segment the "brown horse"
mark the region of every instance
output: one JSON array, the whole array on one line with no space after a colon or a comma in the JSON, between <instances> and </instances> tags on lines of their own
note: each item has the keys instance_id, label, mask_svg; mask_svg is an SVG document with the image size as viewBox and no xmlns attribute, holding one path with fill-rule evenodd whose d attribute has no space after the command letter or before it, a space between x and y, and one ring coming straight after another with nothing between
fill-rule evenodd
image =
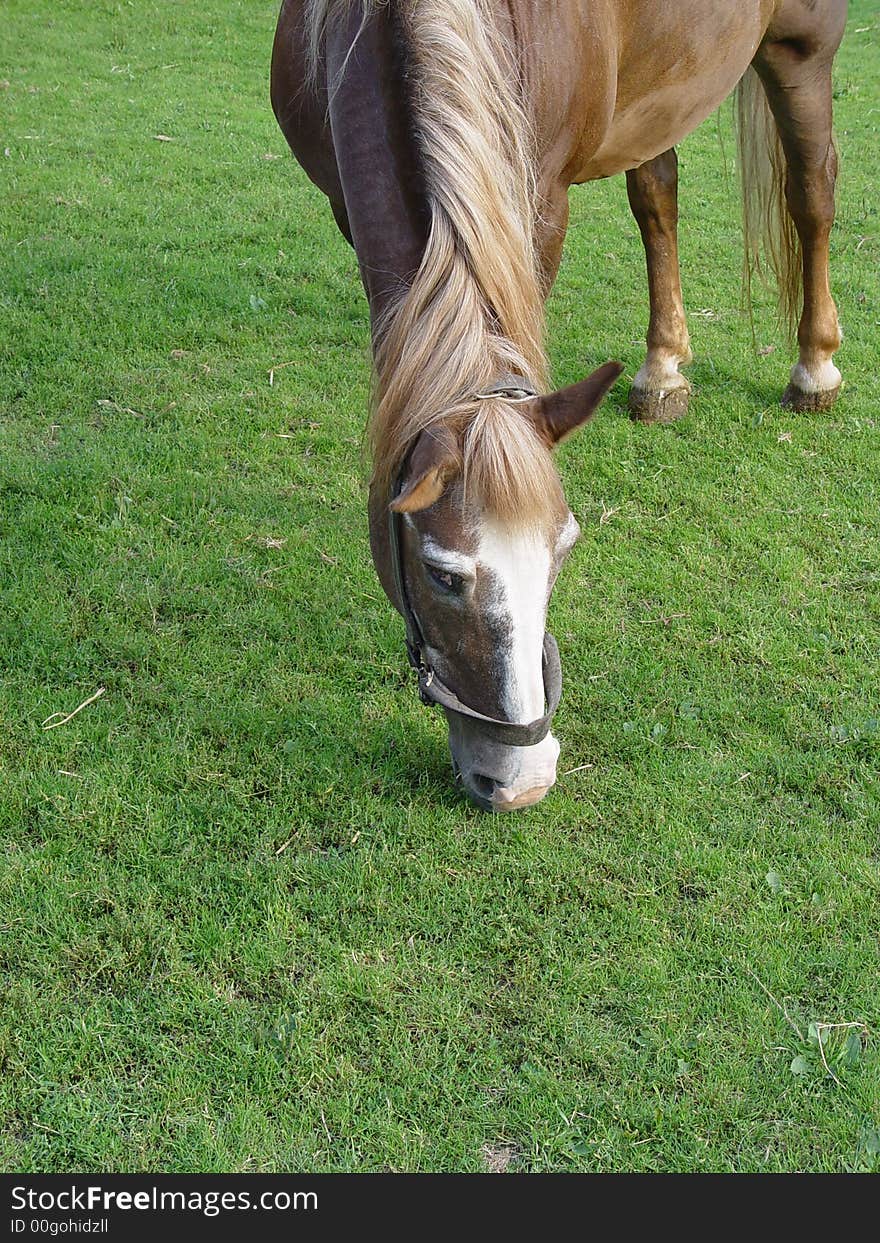
<instances>
[{"instance_id":1,"label":"brown horse","mask_svg":"<svg viewBox=\"0 0 880 1243\"><path fill-rule=\"evenodd\" d=\"M799 310L799 356L782 402L798 410L825 409L840 390L840 374L831 359L841 340L828 280L828 241L833 217L836 157L831 135L831 64L845 26L846 0L301 0L284 0L272 55L272 103L296 159L330 200L337 223L356 251L371 313L375 372L371 433L373 469L369 508L372 553L384 590L403 617L423 697L446 710L454 766L470 796L485 808L508 809L534 804L554 782L559 748L548 727L559 696L558 655L544 627L549 596L559 568L578 534L551 458L553 445L588 419L622 368L608 363L579 385L547 395L547 366L542 347L543 305L559 265L567 222L569 185L622 172L646 251L650 305L647 354L629 396L635 417L668 422L687 408L689 386L680 369L691 357L678 269L676 145L736 88L748 255L755 259L760 236L780 284L783 308Z\"/></svg>"}]
</instances>

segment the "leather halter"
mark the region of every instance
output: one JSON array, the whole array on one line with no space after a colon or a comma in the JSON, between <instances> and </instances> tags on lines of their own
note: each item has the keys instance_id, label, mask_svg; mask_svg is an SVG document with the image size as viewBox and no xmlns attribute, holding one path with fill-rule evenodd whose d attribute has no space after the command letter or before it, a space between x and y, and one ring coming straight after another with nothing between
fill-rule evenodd
<instances>
[{"instance_id":1,"label":"leather halter","mask_svg":"<svg viewBox=\"0 0 880 1243\"><path fill-rule=\"evenodd\" d=\"M403 516L389 506L389 541L392 575L396 593L406 627L406 647L410 663L417 672L420 699L428 706L439 705L447 711L477 722L483 734L504 745L525 747L536 745L546 737L561 697L562 681L561 664L556 640L548 631L544 634L542 657L542 673L547 711L531 723L520 724L491 717L468 706L442 680L426 659L424 634L408 595L403 568ZM538 394L518 376L504 376L489 389L474 395L478 399L500 398L513 402L530 400ZM405 462L396 481L392 498L397 496L401 489L405 467Z\"/></svg>"}]
</instances>

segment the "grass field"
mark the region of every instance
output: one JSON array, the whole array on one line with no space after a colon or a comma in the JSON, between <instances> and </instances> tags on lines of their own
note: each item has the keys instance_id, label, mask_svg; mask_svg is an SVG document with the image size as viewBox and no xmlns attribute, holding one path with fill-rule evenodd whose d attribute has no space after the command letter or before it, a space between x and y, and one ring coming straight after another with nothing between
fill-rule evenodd
<instances>
[{"instance_id":1,"label":"grass field","mask_svg":"<svg viewBox=\"0 0 880 1243\"><path fill-rule=\"evenodd\" d=\"M854 0L834 80L842 174L832 262L845 339L839 358L847 386L831 414L795 416L777 405L792 360L759 290L755 347L739 305L740 237L729 108L681 147L683 277L696 356L692 413L671 430L633 425L621 382L595 423L561 452L568 498L584 530L550 608L568 681L556 728L563 745L558 788L534 811L496 819L473 810L453 788L442 719L419 706L405 666L401 623L382 597L368 557L362 439L368 384L368 325L355 264L323 201L288 155L267 101L275 0L124 4L100 0L6 0L0 49L0 828L2 832L0 1090L0 1163L6 1170L880 1170L880 780L880 451L878 447L880 20L875 2ZM548 310L555 381L568 384L611 356L637 370L648 311L641 248L620 179L575 190L565 262ZM41 724L104 691L57 729Z\"/></svg>"}]
</instances>

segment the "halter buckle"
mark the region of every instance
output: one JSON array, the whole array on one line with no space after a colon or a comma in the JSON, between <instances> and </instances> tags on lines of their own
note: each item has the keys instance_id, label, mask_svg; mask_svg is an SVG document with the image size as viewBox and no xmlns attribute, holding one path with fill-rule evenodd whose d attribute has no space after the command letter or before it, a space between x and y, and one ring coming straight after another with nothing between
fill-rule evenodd
<instances>
[{"instance_id":1,"label":"halter buckle","mask_svg":"<svg viewBox=\"0 0 880 1243\"><path fill-rule=\"evenodd\" d=\"M473 394L475 400L503 399L512 403L524 402L534 399L537 395L537 391L522 377L509 373L498 377L486 390Z\"/></svg>"}]
</instances>

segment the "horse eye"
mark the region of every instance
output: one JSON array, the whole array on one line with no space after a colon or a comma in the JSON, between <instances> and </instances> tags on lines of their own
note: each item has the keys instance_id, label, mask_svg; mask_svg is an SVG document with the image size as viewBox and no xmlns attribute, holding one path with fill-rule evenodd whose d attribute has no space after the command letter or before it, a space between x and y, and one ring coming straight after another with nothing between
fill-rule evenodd
<instances>
[{"instance_id":1,"label":"horse eye","mask_svg":"<svg viewBox=\"0 0 880 1243\"><path fill-rule=\"evenodd\" d=\"M448 593L459 594L462 588L462 579L457 575L433 566L428 565L426 568L432 580L443 590Z\"/></svg>"}]
</instances>

